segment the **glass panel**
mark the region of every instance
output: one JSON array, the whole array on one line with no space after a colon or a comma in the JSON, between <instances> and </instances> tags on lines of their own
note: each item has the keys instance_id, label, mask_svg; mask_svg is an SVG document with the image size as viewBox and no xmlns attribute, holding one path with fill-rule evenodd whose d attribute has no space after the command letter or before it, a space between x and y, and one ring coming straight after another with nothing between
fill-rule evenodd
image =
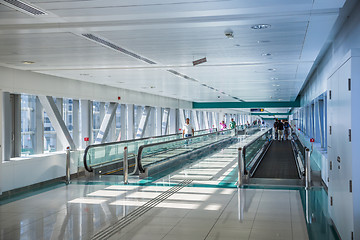
<instances>
[{"instance_id":1,"label":"glass panel","mask_svg":"<svg viewBox=\"0 0 360 240\"><path fill-rule=\"evenodd\" d=\"M87 155L87 166L93 167L104 164L108 164L112 162L122 160L123 158L123 150L126 145L128 149L129 156L137 154L140 146L154 143L158 143L165 142L182 138L182 134L174 134L171 135L141 139L126 141L115 143L108 145L94 145L88 150ZM190 142L193 147L188 150L197 148L205 144L206 137L199 139L191 139ZM220 134L219 140L229 136L230 132L225 131ZM205 134L209 132L209 130L203 130L195 133L195 136ZM184 145L184 141L189 141L189 139L184 139L180 145ZM158 150L150 149L148 154ZM173 148L179 145L170 144L172 147ZM209 139L209 142L213 141L215 139Z\"/></svg>"},{"instance_id":2,"label":"glass panel","mask_svg":"<svg viewBox=\"0 0 360 240\"><path fill-rule=\"evenodd\" d=\"M153 146L149 146L144 148L142 154L141 159L142 166L145 167L149 165L175 156L181 154L192 151L219 141L227 138L235 136L235 130L225 130L227 131L218 132L211 134L201 135L197 137L186 139L180 139L177 141L165 142L161 144Z\"/></svg>"},{"instance_id":3,"label":"glass panel","mask_svg":"<svg viewBox=\"0 0 360 240\"><path fill-rule=\"evenodd\" d=\"M56 151L56 142L57 144L56 132L52 125L48 116L46 112L44 110L44 151L45 153L52 152Z\"/></svg>"},{"instance_id":4,"label":"glass panel","mask_svg":"<svg viewBox=\"0 0 360 240\"><path fill-rule=\"evenodd\" d=\"M22 145L21 155L24 156L30 155L34 153L35 144L36 140L35 141L36 121L36 96L22 94L21 97L21 147Z\"/></svg>"},{"instance_id":5,"label":"glass panel","mask_svg":"<svg viewBox=\"0 0 360 240\"><path fill-rule=\"evenodd\" d=\"M255 134L253 135L256 140L251 143L252 144L246 145L245 152L245 165L248 171L251 167L251 164L250 164L259 151L261 151L264 144L269 141L270 138L271 140L271 131L267 131L264 133Z\"/></svg>"},{"instance_id":6,"label":"glass panel","mask_svg":"<svg viewBox=\"0 0 360 240\"><path fill-rule=\"evenodd\" d=\"M119 104L116 110L115 122L116 126L116 137L117 141L120 141L121 139L121 104Z\"/></svg>"}]
</instances>

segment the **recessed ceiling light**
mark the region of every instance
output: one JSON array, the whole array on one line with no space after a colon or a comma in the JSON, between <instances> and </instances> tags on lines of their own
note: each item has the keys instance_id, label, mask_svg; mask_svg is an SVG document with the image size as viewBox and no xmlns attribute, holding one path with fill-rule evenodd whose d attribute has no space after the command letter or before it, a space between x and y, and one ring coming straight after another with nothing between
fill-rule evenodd
<instances>
[{"instance_id":1,"label":"recessed ceiling light","mask_svg":"<svg viewBox=\"0 0 360 240\"><path fill-rule=\"evenodd\" d=\"M30 61L22 61L23 64L34 64L36 62Z\"/></svg>"},{"instance_id":2,"label":"recessed ceiling light","mask_svg":"<svg viewBox=\"0 0 360 240\"><path fill-rule=\"evenodd\" d=\"M278 78L276 77L272 77L271 80L278 80Z\"/></svg>"},{"instance_id":3,"label":"recessed ceiling light","mask_svg":"<svg viewBox=\"0 0 360 240\"><path fill-rule=\"evenodd\" d=\"M259 24L251 26L251 28L257 30L270 28L272 26L269 24Z\"/></svg>"},{"instance_id":4,"label":"recessed ceiling light","mask_svg":"<svg viewBox=\"0 0 360 240\"><path fill-rule=\"evenodd\" d=\"M268 71L276 71L276 68L269 68Z\"/></svg>"},{"instance_id":5,"label":"recessed ceiling light","mask_svg":"<svg viewBox=\"0 0 360 240\"><path fill-rule=\"evenodd\" d=\"M262 53L262 56L271 56L273 54L269 53Z\"/></svg>"},{"instance_id":6,"label":"recessed ceiling light","mask_svg":"<svg viewBox=\"0 0 360 240\"><path fill-rule=\"evenodd\" d=\"M279 87L281 85L275 84L272 85L275 87Z\"/></svg>"}]
</instances>

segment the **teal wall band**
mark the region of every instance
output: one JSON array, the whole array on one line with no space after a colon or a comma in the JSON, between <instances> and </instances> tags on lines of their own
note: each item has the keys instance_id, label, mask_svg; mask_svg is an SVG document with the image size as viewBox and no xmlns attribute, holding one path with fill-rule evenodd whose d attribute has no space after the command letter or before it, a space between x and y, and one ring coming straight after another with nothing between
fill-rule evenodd
<instances>
[{"instance_id":1,"label":"teal wall band","mask_svg":"<svg viewBox=\"0 0 360 240\"><path fill-rule=\"evenodd\" d=\"M297 99L296 101L288 102L193 102L193 105L192 103L194 109L199 109L220 108L268 108L295 107L300 107L300 101Z\"/></svg>"}]
</instances>

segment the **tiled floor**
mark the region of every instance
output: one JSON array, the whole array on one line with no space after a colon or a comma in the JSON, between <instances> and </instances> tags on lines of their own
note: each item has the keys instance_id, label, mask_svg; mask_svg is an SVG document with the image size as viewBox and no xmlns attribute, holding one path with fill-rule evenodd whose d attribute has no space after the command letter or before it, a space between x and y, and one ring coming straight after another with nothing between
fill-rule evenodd
<instances>
[{"instance_id":1,"label":"tiled floor","mask_svg":"<svg viewBox=\"0 0 360 240\"><path fill-rule=\"evenodd\" d=\"M230 177L236 170L236 146L233 146L162 178L148 186L128 185L121 185L122 176L112 176L111 181L120 183L109 185L109 178L94 182L80 181L39 194L0 206L0 239L89 239L95 234L118 222L122 218L137 208L168 190L175 184L186 179L192 179L194 184L183 188L137 218L128 225L117 231L110 239L135 239L160 239L164 240L177 239L288 239L308 239L306 224L299 191L293 190L238 189L234 186L236 178ZM232 184L230 188L220 184L225 181Z\"/></svg>"}]
</instances>

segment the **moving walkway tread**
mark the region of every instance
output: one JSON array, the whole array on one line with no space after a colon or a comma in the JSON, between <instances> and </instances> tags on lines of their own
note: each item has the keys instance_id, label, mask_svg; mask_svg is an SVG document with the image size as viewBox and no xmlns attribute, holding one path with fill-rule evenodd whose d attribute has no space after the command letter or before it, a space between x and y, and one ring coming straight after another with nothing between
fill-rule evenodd
<instances>
[{"instance_id":1,"label":"moving walkway tread","mask_svg":"<svg viewBox=\"0 0 360 240\"><path fill-rule=\"evenodd\" d=\"M274 140L261 162L254 174L252 178L267 178L290 179L299 179L297 168L292 149L291 142L289 141L280 141Z\"/></svg>"}]
</instances>

